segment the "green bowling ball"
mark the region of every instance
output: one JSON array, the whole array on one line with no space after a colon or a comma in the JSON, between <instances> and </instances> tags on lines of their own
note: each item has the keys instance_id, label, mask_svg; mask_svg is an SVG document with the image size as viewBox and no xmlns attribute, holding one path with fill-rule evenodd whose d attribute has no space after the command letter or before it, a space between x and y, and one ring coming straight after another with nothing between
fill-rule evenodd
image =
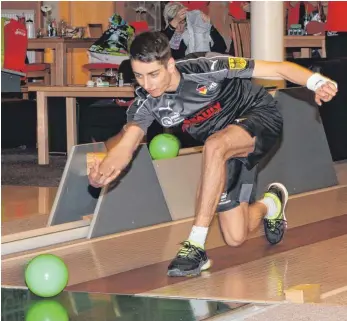
<instances>
[{"instance_id":1,"label":"green bowling ball","mask_svg":"<svg viewBox=\"0 0 347 321\"><path fill-rule=\"evenodd\" d=\"M155 136L151 141L149 145L149 149L151 156L154 160L173 158L177 156L179 152L180 148L180 142L177 137L171 134L163 133L165 134L160 134Z\"/></svg>"},{"instance_id":2,"label":"green bowling ball","mask_svg":"<svg viewBox=\"0 0 347 321\"><path fill-rule=\"evenodd\" d=\"M68 270L65 264L62 259L54 255L50 254L42 254L32 259L27 266L25 272L25 280L29 290L38 296L43 297L52 297L57 295L64 290L68 282Z\"/></svg>"},{"instance_id":3,"label":"green bowling ball","mask_svg":"<svg viewBox=\"0 0 347 321\"><path fill-rule=\"evenodd\" d=\"M51 300L42 300L36 302L30 306L25 316L25 321L68 321L69 319L68 313L66 310L59 302Z\"/></svg>"}]
</instances>

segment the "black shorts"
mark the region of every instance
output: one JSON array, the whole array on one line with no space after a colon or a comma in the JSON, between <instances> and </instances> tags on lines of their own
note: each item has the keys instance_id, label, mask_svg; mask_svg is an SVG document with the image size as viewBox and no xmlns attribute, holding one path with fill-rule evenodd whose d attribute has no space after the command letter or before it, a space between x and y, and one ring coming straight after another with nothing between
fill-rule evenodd
<instances>
[{"instance_id":1,"label":"black shorts","mask_svg":"<svg viewBox=\"0 0 347 321\"><path fill-rule=\"evenodd\" d=\"M283 118L276 104L269 106L264 106L261 108L254 110L234 121L232 125L238 125L244 129L253 137L255 137L255 144L254 151L248 155L248 157L241 159L249 171L276 146L282 134L283 128Z\"/></svg>"},{"instance_id":2,"label":"black shorts","mask_svg":"<svg viewBox=\"0 0 347 321\"><path fill-rule=\"evenodd\" d=\"M244 128L252 137L256 137L254 151L244 158L233 158L228 160L226 164L226 185L217 208L217 212L222 212L230 210L238 206L242 201L250 204L255 201L258 166L259 161L267 155L276 145L280 138L282 133L283 123L282 117L277 108L270 107L253 111L247 115L242 116L242 118L236 120L233 124Z\"/></svg>"},{"instance_id":3,"label":"black shorts","mask_svg":"<svg viewBox=\"0 0 347 321\"><path fill-rule=\"evenodd\" d=\"M217 207L217 212L222 212L230 210L240 205L241 202L245 202L249 204L254 203L256 195L256 191L257 171L258 165L254 166L251 170L248 170L244 164L240 159L234 158L228 160L226 164L226 185L221 196L220 201Z\"/></svg>"}]
</instances>

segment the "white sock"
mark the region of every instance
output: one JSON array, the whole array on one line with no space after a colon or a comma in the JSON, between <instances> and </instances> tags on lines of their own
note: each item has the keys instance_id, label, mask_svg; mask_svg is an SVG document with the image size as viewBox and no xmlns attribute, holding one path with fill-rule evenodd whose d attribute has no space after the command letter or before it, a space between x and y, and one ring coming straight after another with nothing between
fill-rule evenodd
<instances>
[{"instance_id":1,"label":"white sock","mask_svg":"<svg viewBox=\"0 0 347 321\"><path fill-rule=\"evenodd\" d=\"M188 240L198 244L204 248L204 247L208 232L208 227L193 226L190 234Z\"/></svg>"},{"instance_id":2,"label":"white sock","mask_svg":"<svg viewBox=\"0 0 347 321\"><path fill-rule=\"evenodd\" d=\"M277 214L278 210L278 208L274 199L270 197L264 197L260 202L264 204L267 208L267 213L265 216L265 218L271 218Z\"/></svg>"}]
</instances>

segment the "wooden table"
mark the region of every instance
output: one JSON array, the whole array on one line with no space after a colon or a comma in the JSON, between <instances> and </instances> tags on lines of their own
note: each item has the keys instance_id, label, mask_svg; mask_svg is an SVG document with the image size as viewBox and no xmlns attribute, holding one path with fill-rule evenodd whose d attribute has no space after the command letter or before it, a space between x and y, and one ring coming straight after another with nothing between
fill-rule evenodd
<instances>
[{"instance_id":1,"label":"wooden table","mask_svg":"<svg viewBox=\"0 0 347 321\"><path fill-rule=\"evenodd\" d=\"M326 40L325 36L284 36L284 47L287 48L301 48L301 58L309 58L310 56L310 52L311 48L320 48L321 50L321 54L322 58L326 58Z\"/></svg>"},{"instance_id":2,"label":"wooden table","mask_svg":"<svg viewBox=\"0 0 347 321\"><path fill-rule=\"evenodd\" d=\"M90 88L82 85L80 86L52 86L34 85L32 86L28 86L28 91L33 92L37 92L37 133L38 155L38 163L41 165L49 164L49 148L48 125L48 112L47 97L66 97L66 113L67 135L67 152L69 153L72 147L77 144L76 104L76 97L107 97L111 98L122 97L134 97L134 88L129 86L119 87L112 86L110 87L94 87Z\"/></svg>"},{"instance_id":3,"label":"wooden table","mask_svg":"<svg viewBox=\"0 0 347 321\"><path fill-rule=\"evenodd\" d=\"M55 37L49 37L43 38L28 39L28 50L39 50L50 49L54 50L54 58L55 62L53 66L52 75L53 73L52 81L51 85L63 86L67 85L67 53L68 49L74 49L83 48L88 49L97 39L92 38L78 39L65 38Z\"/></svg>"}]
</instances>

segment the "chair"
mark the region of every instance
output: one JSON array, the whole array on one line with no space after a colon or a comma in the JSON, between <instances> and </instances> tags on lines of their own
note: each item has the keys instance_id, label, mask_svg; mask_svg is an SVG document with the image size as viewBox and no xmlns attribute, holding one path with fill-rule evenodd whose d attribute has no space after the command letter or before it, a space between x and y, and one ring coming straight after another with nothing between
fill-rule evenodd
<instances>
[{"instance_id":1,"label":"chair","mask_svg":"<svg viewBox=\"0 0 347 321\"><path fill-rule=\"evenodd\" d=\"M5 45L4 58L3 68L25 73L27 75L21 79L27 83L29 79L37 79L41 78L43 80L44 84L48 85L51 83L50 79L50 75L51 69L50 64L44 63L34 63L26 64L25 61L27 52L28 42L26 26L16 20L12 19L4 26L4 41Z\"/></svg>"},{"instance_id":2,"label":"chair","mask_svg":"<svg viewBox=\"0 0 347 321\"><path fill-rule=\"evenodd\" d=\"M250 21L248 20L235 20L230 17L230 26L231 36L233 43L235 54L235 56L249 58L251 58L251 30Z\"/></svg>"}]
</instances>

